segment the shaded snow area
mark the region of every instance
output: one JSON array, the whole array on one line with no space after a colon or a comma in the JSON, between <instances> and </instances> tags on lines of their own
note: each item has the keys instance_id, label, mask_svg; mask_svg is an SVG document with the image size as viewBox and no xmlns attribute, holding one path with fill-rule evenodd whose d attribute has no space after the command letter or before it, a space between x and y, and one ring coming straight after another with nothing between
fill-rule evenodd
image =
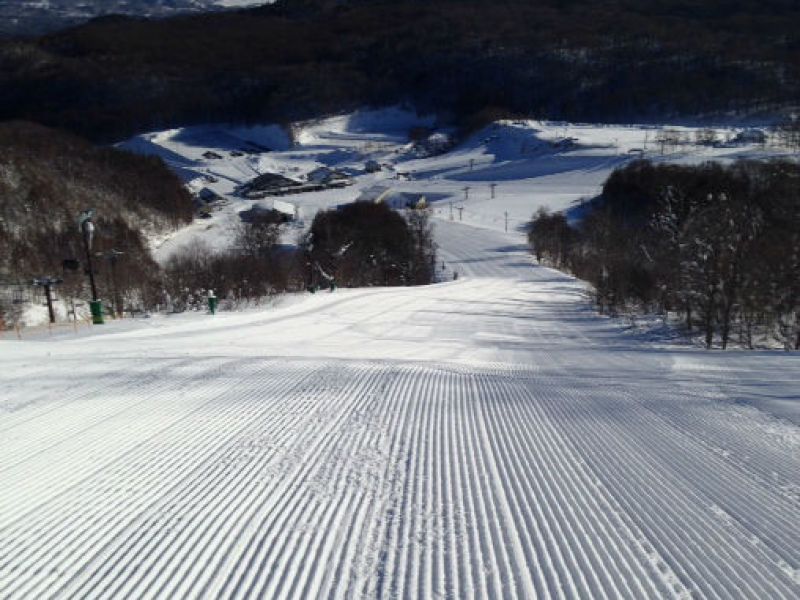
<instances>
[{"instance_id":1,"label":"shaded snow area","mask_svg":"<svg viewBox=\"0 0 800 600\"><path fill-rule=\"evenodd\" d=\"M658 348L636 339L590 309L583 284L556 271L533 265L521 236L444 221L435 224L443 256L461 275L457 281L419 288L342 290L299 297L266 311L210 315L190 314L113 324L83 337L0 343L0 598L101 598L786 598L800 597L800 353L710 353L691 348Z\"/></svg>"},{"instance_id":2,"label":"shaded snow area","mask_svg":"<svg viewBox=\"0 0 800 600\"><path fill-rule=\"evenodd\" d=\"M248 128L219 125L198 126L140 135L124 142L119 146L140 153L160 155L196 194L206 188L223 199L211 207L210 216L166 238L153 240L155 257L163 262L176 250L200 237L218 251L229 247L241 211L249 209L254 202L237 193L238 187L268 172L304 183L315 170L325 167L347 176L351 186L282 196L279 200L296 206L300 224L287 232L285 242L293 243L318 210L350 202L359 197L376 197L386 191L395 198L424 196L439 217L500 231L521 228L542 205L553 210L571 210L576 202L596 196L611 171L639 157L659 161L695 163L713 159L724 160L787 155L786 149L756 144L700 145L693 143L701 127L681 127L581 125L530 121L504 121L492 124L454 146L450 129L437 129L436 119L395 108L356 113L293 125L290 132L274 126ZM736 135L740 129L717 128L714 135L721 142ZM657 141L665 135L680 136L684 143L668 146ZM426 131L418 143L408 141L411 130Z\"/></svg>"}]
</instances>

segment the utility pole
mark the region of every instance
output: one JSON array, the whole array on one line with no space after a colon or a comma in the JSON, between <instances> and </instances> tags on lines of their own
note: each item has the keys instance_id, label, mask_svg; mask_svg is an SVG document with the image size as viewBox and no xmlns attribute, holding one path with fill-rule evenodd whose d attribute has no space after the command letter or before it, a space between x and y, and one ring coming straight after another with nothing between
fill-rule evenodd
<instances>
[{"instance_id":1,"label":"utility pole","mask_svg":"<svg viewBox=\"0 0 800 600\"><path fill-rule=\"evenodd\" d=\"M506 211L504 212L505 222L505 232L508 232L508 212Z\"/></svg>"},{"instance_id":2,"label":"utility pole","mask_svg":"<svg viewBox=\"0 0 800 600\"><path fill-rule=\"evenodd\" d=\"M50 323L52 324L56 322L53 305L52 292L52 286L57 285L64 281L61 279L45 276L33 280L33 285L44 288L48 310Z\"/></svg>"},{"instance_id":3,"label":"utility pole","mask_svg":"<svg viewBox=\"0 0 800 600\"><path fill-rule=\"evenodd\" d=\"M122 301L118 291L118 286L116 274L116 264L119 258L124 255L124 253L115 249L112 249L105 253L97 253L97 256L105 258L109 262L110 268L111 282L113 298L114 311L117 316L123 315L123 310Z\"/></svg>"},{"instance_id":4,"label":"utility pole","mask_svg":"<svg viewBox=\"0 0 800 600\"><path fill-rule=\"evenodd\" d=\"M470 186L467 186L463 188L463 190L465 194L465 200L469 200L469 196Z\"/></svg>"},{"instance_id":5,"label":"utility pole","mask_svg":"<svg viewBox=\"0 0 800 600\"><path fill-rule=\"evenodd\" d=\"M454 214L453 209L454 209L453 205L453 201L451 200L449 203L449 209L450 209L449 213L449 217L451 221L454 220Z\"/></svg>"},{"instance_id":6,"label":"utility pole","mask_svg":"<svg viewBox=\"0 0 800 600\"><path fill-rule=\"evenodd\" d=\"M496 194L496 190L497 184L495 183L491 183L490 185L491 195L491 199L495 199Z\"/></svg>"},{"instance_id":7,"label":"utility pole","mask_svg":"<svg viewBox=\"0 0 800 600\"><path fill-rule=\"evenodd\" d=\"M107 254L111 269L112 283L114 299L114 306L118 316L123 316L123 308L121 298L119 295L116 272L116 265L118 258L125 253L113 249Z\"/></svg>"},{"instance_id":8,"label":"utility pole","mask_svg":"<svg viewBox=\"0 0 800 600\"><path fill-rule=\"evenodd\" d=\"M456 209L459 211L459 221L462 221L463 219L463 212L464 208L465 207L461 206Z\"/></svg>"}]
</instances>

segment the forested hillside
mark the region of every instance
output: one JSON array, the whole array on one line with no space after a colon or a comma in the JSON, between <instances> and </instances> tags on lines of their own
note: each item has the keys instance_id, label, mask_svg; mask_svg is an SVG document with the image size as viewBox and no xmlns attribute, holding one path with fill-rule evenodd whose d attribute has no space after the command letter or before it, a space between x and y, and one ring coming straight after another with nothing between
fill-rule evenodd
<instances>
[{"instance_id":1,"label":"forested hillside","mask_svg":"<svg viewBox=\"0 0 800 600\"><path fill-rule=\"evenodd\" d=\"M76 131L100 142L118 139L134 132L196 122L223 121L287 121L372 104L406 102L453 116L461 125L480 122L480 114L523 114L536 117L591 121L622 121L770 112L794 103L800 89L800 6L790 0L691 1L687 0L512 0L489 2L474 0L329 2L306 0L286 0L276 5L232 13L199 15L155 21L117 17L100 19L83 26L39 38L0 42L0 119L23 118Z\"/></svg>"},{"instance_id":2,"label":"forested hillside","mask_svg":"<svg viewBox=\"0 0 800 600\"><path fill-rule=\"evenodd\" d=\"M27 280L35 276L62 274L64 260L84 259L84 253L77 223L78 213L88 208L96 209L97 234L93 250L102 253L114 249L125 253L125 259L120 262L120 275L124 279L136 280L137 287L151 275L154 267L142 233L166 232L192 220L192 199L180 181L158 158L144 157L113 149L96 147L80 138L30 123L11 122L0 124L0 248L0 275L11 280ZM82 275L76 278L76 284L83 281Z\"/></svg>"},{"instance_id":3,"label":"forested hillside","mask_svg":"<svg viewBox=\"0 0 800 600\"><path fill-rule=\"evenodd\" d=\"M614 172L605 184L602 195L577 227L571 226L563 215L539 211L531 224L529 238L538 260L572 272L593 284L599 309L613 312L632 306L659 313L681 315L689 331L699 328L709 349L717 339L723 349L734 340L752 349L757 338L781 342L787 348L800 349L800 195L797 188L800 168L794 161L740 161L728 166L711 162L695 166L655 164L638 160Z\"/></svg>"}]
</instances>

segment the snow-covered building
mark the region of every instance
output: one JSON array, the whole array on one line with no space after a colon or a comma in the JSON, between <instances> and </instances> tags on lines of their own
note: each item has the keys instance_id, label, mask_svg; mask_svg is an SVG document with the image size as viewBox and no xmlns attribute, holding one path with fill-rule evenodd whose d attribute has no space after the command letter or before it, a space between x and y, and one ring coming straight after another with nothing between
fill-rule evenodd
<instances>
[{"instance_id":1,"label":"snow-covered building","mask_svg":"<svg viewBox=\"0 0 800 600\"><path fill-rule=\"evenodd\" d=\"M223 199L222 196L213 190L207 187L203 187L196 193L196 197L200 204L212 204L219 201Z\"/></svg>"},{"instance_id":2,"label":"snow-covered building","mask_svg":"<svg viewBox=\"0 0 800 600\"><path fill-rule=\"evenodd\" d=\"M240 212L239 215L242 220L246 222L251 222L259 220L259 217L263 217L275 212L280 214L283 221L295 221L297 214L297 210L294 204L277 200L263 200L253 203L250 209Z\"/></svg>"},{"instance_id":3,"label":"snow-covered building","mask_svg":"<svg viewBox=\"0 0 800 600\"><path fill-rule=\"evenodd\" d=\"M291 192L293 188L302 187L302 183L293 179L288 178L278 173L263 173L250 181L242 185L237 188L237 193L243 197L255 199L271 195L280 195Z\"/></svg>"},{"instance_id":4,"label":"snow-covered building","mask_svg":"<svg viewBox=\"0 0 800 600\"><path fill-rule=\"evenodd\" d=\"M361 195L356 200L356 202L367 202L384 203L388 206L394 209L399 209L411 207L416 207L425 197L425 194L414 192L397 191L387 186L377 185L362 191Z\"/></svg>"}]
</instances>

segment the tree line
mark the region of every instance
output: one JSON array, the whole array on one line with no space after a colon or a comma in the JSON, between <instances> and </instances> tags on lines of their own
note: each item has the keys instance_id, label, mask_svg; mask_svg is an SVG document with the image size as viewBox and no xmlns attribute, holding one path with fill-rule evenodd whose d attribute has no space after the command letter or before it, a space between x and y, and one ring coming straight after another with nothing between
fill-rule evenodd
<instances>
[{"instance_id":1,"label":"tree line","mask_svg":"<svg viewBox=\"0 0 800 600\"><path fill-rule=\"evenodd\" d=\"M303 246L308 265L307 271L309 286L331 284L351 287L420 285L433 282L435 272L436 250L427 210L409 208L405 216L391 209L385 203L358 202L321 212L316 215Z\"/></svg>"},{"instance_id":2,"label":"tree line","mask_svg":"<svg viewBox=\"0 0 800 600\"><path fill-rule=\"evenodd\" d=\"M280 241L285 224L278 214L268 212L239 224L231 248L217 253L197 239L171 256L164 266L161 306L182 309L203 303L204 294L211 289L221 300L224 309L260 302L271 296L285 292L314 291L342 287L407 286L433 283L435 276L436 249L427 211L414 209L398 212L381 203L358 202L318 212L299 245L283 245Z\"/></svg>"},{"instance_id":3,"label":"tree line","mask_svg":"<svg viewBox=\"0 0 800 600\"><path fill-rule=\"evenodd\" d=\"M733 339L752 349L759 339L777 340L787 348L800 349L800 165L795 162L777 161L739 161L729 165L710 163L695 166L656 165L646 161L636 161L614 172L605 183L601 197L595 200L587 216L578 224L570 224L564 215L540 209L530 224L529 241L538 261L571 272L592 284L599 310L612 313L631 307L644 311L679 315L689 331L700 330L709 349L716 344L725 349Z\"/></svg>"},{"instance_id":4,"label":"tree line","mask_svg":"<svg viewBox=\"0 0 800 600\"><path fill-rule=\"evenodd\" d=\"M71 130L97 141L115 141L138 132L203 122L288 122L361 107L406 102L450 117L459 125L469 124L482 111L539 118L590 121L662 120L682 116L761 112L794 103L800 90L800 55L797 51L800 6L790 0L707 0L701 3L675 0L640 2L629 0L510 0L369 1L285 0L274 5L236 12L150 20L119 17L98 19L81 26L36 38L0 40L0 120L21 118Z\"/></svg>"}]
</instances>

